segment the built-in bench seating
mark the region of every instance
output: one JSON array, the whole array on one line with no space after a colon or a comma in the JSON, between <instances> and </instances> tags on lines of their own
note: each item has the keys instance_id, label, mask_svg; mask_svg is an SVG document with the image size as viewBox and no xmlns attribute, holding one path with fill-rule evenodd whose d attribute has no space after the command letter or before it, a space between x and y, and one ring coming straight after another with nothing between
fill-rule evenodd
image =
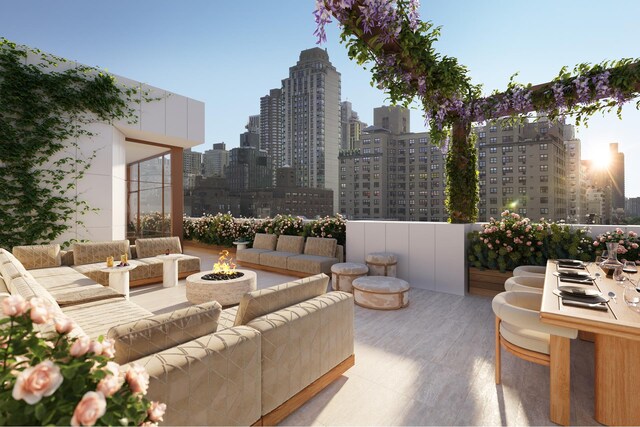
<instances>
[{"instance_id":1,"label":"built-in bench seating","mask_svg":"<svg viewBox=\"0 0 640 427\"><path fill-rule=\"evenodd\" d=\"M322 238L312 237L294 236L257 233L253 242L253 247L249 249L238 250L236 254L236 261L242 266L284 273L301 277L305 277L309 275L322 273L330 275L332 265L343 261L344 255L343 246L337 244L337 240L332 238Z\"/></svg>"}]
</instances>

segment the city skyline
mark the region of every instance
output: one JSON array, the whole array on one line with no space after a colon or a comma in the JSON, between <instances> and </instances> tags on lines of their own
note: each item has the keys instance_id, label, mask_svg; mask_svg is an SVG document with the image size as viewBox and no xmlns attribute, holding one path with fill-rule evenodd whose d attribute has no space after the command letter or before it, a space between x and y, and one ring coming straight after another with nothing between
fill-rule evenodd
<instances>
[{"instance_id":1,"label":"city skyline","mask_svg":"<svg viewBox=\"0 0 640 427\"><path fill-rule=\"evenodd\" d=\"M73 2L54 3L35 1L6 2L5 14L0 18L4 37L63 57L102 67L115 74L128 76L204 101L206 105L206 144L195 149L204 152L214 143L225 142L229 148L235 147L249 116L260 112L260 98L279 85L302 50L315 47L313 1L251 2L247 3L194 1L185 4L166 1L112 2L108 5ZM466 3L462 9L459 5L424 1L421 8L422 19L444 27L437 48L443 55L455 56L468 67L475 83L484 83L485 93L505 88L510 75L520 70L519 82L536 84L551 80L563 65L571 67L577 63L640 56L636 42L640 33L634 21L640 10L640 2L616 1L613 7L593 1L582 2L579 8L572 4L557 4L550 1L507 5ZM627 197L640 196L640 169L631 167L640 154L636 141L640 113L630 104L624 108L622 122L613 114L592 117L589 128L578 127L576 136L582 140L583 159L595 159L614 141L627 156ZM363 122L372 123L372 109L385 104L385 94L369 85L370 74L348 59L345 46L339 45L336 25L329 27L327 48L330 60L342 75L342 101L350 100ZM424 129L420 111L411 112L414 133ZM526 32L521 30L524 15L532 25Z\"/></svg>"}]
</instances>

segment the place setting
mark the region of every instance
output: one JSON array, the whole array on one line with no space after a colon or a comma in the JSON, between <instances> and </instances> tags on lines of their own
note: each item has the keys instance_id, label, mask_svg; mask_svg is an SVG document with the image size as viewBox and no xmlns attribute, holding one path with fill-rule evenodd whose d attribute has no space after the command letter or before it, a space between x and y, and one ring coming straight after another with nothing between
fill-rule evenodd
<instances>
[{"instance_id":1,"label":"place setting","mask_svg":"<svg viewBox=\"0 0 640 427\"><path fill-rule=\"evenodd\" d=\"M573 283L587 285L593 285L593 281L595 280L595 277L591 276L589 272L585 271L572 269L568 268L558 268L556 272L552 273L562 282Z\"/></svg>"},{"instance_id":2,"label":"place setting","mask_svg":"<svg viewBox=\"0 0 640 427\"><path fill-rule=\"evenodd\" d=\"M609 293L608 295L604 295L596 289L578 286L560 285L553 293L561 298L563 305L606 311L608 310L607 303L612 299L617 302L615 293Z\"/></svg>"}]
</instances>

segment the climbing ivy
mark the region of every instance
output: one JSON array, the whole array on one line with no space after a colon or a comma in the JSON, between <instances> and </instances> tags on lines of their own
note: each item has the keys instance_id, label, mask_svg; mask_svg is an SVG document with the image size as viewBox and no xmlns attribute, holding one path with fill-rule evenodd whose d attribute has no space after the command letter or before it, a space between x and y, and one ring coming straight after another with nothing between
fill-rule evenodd
<instances>
[{"instance_id":1,"label":"climbing ivy","mask_svg":"<svg viewBox=\"0 0 640 427\"><path fill-rule=\"evenodd\" d=\"M89 167L97 151L79 150L79 138L92 136L86 125L91 122L111 123L123 119L133 122L138 119L132 107L138 89L119 85L113 76L93 67L77 66L57 57L0 38L0 177L0 247L10 248L17 245L50 242L75 225L82 225L82 215L93 209L77 193L77 184Z\"/></svg>"}]
</instances>

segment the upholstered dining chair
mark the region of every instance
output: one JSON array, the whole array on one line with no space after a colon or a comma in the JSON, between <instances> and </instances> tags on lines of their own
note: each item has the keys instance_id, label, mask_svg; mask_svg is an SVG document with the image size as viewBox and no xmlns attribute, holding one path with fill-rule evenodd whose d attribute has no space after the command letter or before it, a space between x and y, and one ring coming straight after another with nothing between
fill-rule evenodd
<instances>
[{"instance_id":1,"label":"upholstered dining chair","mask_svg":"<svg viewBox=\"0 0 640 427\"><path fill-rule=\"evenodd\" d=\"M504 285L505 291L522 291L531 292L542 293L545 281L544 277L532 276L513 276L506 280Z\"/></svg>"},{"instance_id":2,"label":"upholstered dining chair","mask_svg":"<svg viewBox=\"0 0 640 427\"><path fill-rule=\"evenodd\" d=\"M498 294L493 300L492 307L495 314L495 343L496 347L495 364L495 384L501 384L501 347L518 357L532 362L550 367L550 417L553 422L563 425L569 425L570 415L570 340L577 338L577 330L543 323L540 320L540 308L543 294L531 292L511 291Z\"/></svg>"},{"instance_id":3,"label":"upholstered dining chair","mask_svg":"<svg viewBox=\"0 0 640 427\"><path fill-rule=\"evenodd\" d=\"M513 276L527 276L540 277L544 277L546 273L546 266L528 265L517 266L513 271Z\"/></svg>"}]
</instances>

